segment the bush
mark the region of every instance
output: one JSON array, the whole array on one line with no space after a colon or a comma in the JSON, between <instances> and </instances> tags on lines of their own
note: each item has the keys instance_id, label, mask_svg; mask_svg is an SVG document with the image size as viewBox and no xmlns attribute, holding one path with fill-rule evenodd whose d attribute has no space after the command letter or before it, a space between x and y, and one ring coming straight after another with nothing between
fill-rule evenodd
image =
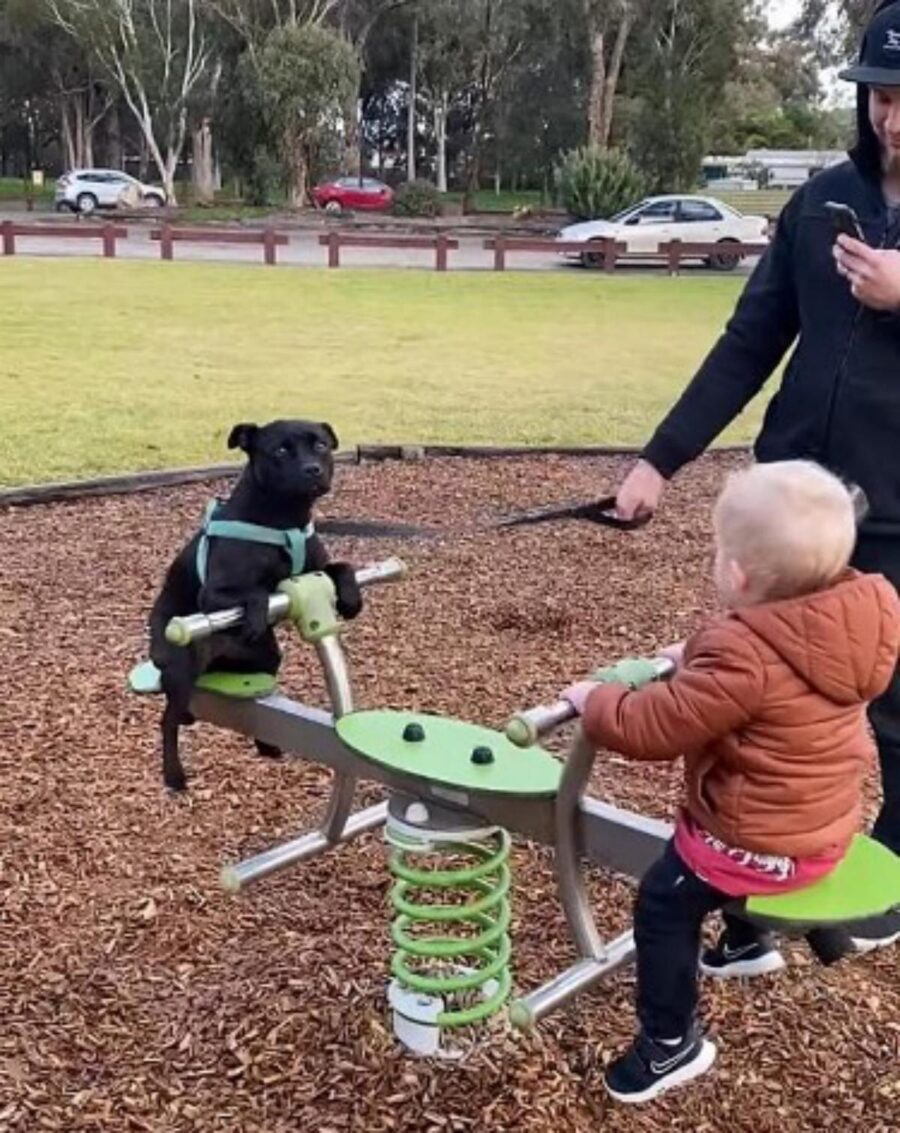
<instances>
[{"instance_id":1,"label":"bush","mask_svg":"<svg viewBox=\"0 0 900 1133\"><path fill-rule=\"evenodd\" d=\"M406 183L399 187L395 194L393 210L396 215L414 217L436 217L441 215L442 208L441 201L441 195L433 184L424 180L415 180Z\"/></svg>"},{"instance_id":2,"label":"bush","mask_svg":"<svg viewBox=\"0 0 900 1133\"><path fill-rule=\"evenodd\" d=\"M284 178L282 165L278 158L263 147L258 147L253 151L252 162L246 176L246 200L249 205L268 207L283 202L284 196Z\"/></svg>"},{"instance_id":3,"label":"bush","mask_svg":"<svg viewBox=\"0 0 900 1133\"><path fill-rule=\"evenodd\" d=\"M593 146L584 146L566 153L555 171L555 182L558 202L576 219L608 218L638 200L646 191L644 177L625 152L617 150L608 150Z\"/></svg>"}]
</instances>

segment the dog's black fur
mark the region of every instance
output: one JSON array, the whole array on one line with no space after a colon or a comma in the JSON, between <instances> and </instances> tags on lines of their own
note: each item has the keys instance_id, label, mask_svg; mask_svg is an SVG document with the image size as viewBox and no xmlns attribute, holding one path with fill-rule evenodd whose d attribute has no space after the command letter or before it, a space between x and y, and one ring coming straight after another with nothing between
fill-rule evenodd
<instances>
[{"instance_id":1,"label":"dog's black fur","mask_svg":"<svg viewBox=\"0 0 900 1133\"><path fill-rule=\"evenodd\" d=\"M166 787L181 791L187 786L178 748L179 726L194 722L188 710L193 688L200 673L211 671L278 673L282 656L267 618L268 597L291 572L289 553L275 546L220 538L210 538L206 583L201 586L196 564L200 532L185 546L171 565L150 615L150 656L160 672L166 701L162 719L163 773ZM315 501L331 489L337 436L328 424L297 420L279 420L263 426L242 423L233 427L227 445L245 451L249 463L216 518L252 523L278 529L304 528L310 520ZM217 610L240 605L247 611L241 626L184 648L173 646L165 640L165 627L172 617ZM338 612L345 618L354 618L363 606L353 567L346 563L330 562L323 543L315 534L307 540L304 571L325 571L336 586ZM278 750L257 741L257 749L264 755L279 755Z\"/></svg>"}]
</instances>

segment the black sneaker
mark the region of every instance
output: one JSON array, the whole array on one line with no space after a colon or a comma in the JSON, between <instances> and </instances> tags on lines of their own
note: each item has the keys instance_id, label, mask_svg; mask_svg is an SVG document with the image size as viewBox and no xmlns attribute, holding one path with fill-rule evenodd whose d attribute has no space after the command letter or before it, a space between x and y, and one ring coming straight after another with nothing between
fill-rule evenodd
<instances>
[{"instance_id":1,"label":"black sneaker","mask_svg":"<svg viewBox=\"0 0 900 1133\"><path fill-rule=\"evenodd\" d=\"M859 953L867 953L900 942L900 909L862 924L854 925L851 938L855 950Z\"/></svg>"},{"instance_id":2,"label":"black sneaker","mask_svg":"<svg viewBox=\"0 0 900 1133\"><path fill-rule=\"evenodd\" d=\"M615 1100L630 1104L640 1104L654 1099L666 1091L689 1082L705 1073L712 1065L716 1056L716 1047L712 1042L692 1031L679 1046L673 1046L652 1040L642 1033L623 1056L614 1061L605 1072L604 1083L607 1091Z\"/></svg>"},{"instance_id":3,"label":"black sneaker","mask_svg":"<svg viewBox=\"0 0 900 1133\"><path fill-rule=\"evenodd\" d=\"M701 956L699 966L702 974L722 979L741 977L751 977L781 971L786 965L784 958L778 949L767 939L746 943L731 944L726 930L720 937L714 948L704 950Z\"/></svg>"}]
</instances>

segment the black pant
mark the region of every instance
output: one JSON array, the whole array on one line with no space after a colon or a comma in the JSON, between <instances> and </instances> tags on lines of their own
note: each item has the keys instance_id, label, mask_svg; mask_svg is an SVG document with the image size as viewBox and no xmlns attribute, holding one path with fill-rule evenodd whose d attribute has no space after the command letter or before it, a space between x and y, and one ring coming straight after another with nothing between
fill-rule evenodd
<instances>
[{"instance_id":1,"label":"black pant","mask_svg":"<svg viewBox=\"0 0 900 1133\"><path fill-rule=\"evenodd\" d=\"M880 762L883 802L871 835L896 853L900 855L900 669L897 669L887 692L871 706L869 715L875 734ZM900 591L900 539L861 536L855 549L853 565L864 572L883 573Z\"/></svg>"},{"instance_id":2,"label":"black pant","mask_svg":"<svg viewBox=\"0 0 900 1133\"><path fill-rule=\"evenodd\" d=\"M685 1036L694 1023L698 997L698 967L702 924L706 916L731 902L732 898L709 885L688 869L670 841L662 856L649 870L641 881L635 908L634 927L637 955L637 1010L642 1029L653 1039L675 1039ZM760 942L760 932L747 922L725 914L729 945L734 947Z\"/></svg>"}]
</instances>

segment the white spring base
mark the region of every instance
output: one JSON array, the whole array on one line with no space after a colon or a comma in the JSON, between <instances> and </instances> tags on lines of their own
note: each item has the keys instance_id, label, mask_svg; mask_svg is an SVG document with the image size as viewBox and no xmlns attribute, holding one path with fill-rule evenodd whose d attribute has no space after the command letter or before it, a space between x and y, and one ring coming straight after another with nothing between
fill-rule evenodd
<instances>
[{"instance_id":1,"label":"white spring base","mask_svg":"<svg viewBox=\"0 0 900 1133\"><path fill-rule=\"evenodd\" d=\"M394 1035L410 1053L422 1057L434 1057L449 1060L457 1060L463 1058L472 1044L470 1035L465 1044L456 1044L448 1041L454 1034L458 1036L468 1028L441 1027L437 1021L445 1006L444 998L405 988L394 978L388 986L388 1001L392 1011L392 1026ZM496 980L488 980L477 992L486 1000L497 993L499 986ZM473 974L471 968L460 966L457 971L462 975Z\"/></svg>"}]
</instances>

